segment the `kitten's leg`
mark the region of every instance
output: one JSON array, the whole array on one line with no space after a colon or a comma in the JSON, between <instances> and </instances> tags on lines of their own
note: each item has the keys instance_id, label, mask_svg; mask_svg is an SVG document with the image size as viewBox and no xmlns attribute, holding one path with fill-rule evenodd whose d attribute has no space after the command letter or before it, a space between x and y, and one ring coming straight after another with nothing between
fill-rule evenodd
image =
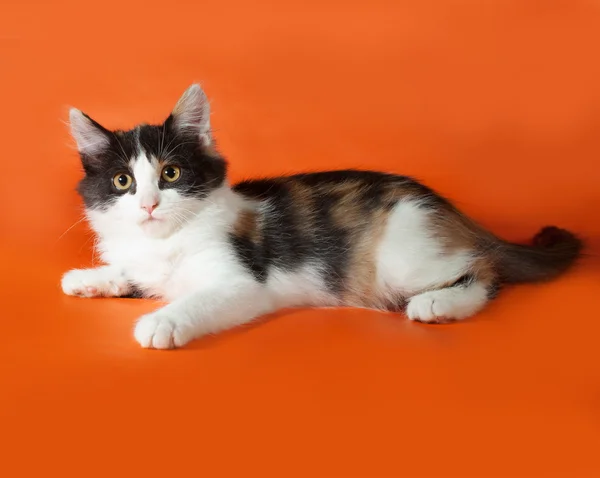
<instances>
[{"instance_id":1,"label":"kitten's leg","mask_svg":"<svg viewBox=\"0 0 600 478\"><path fill-rule=\"evenodd\" d=\"M494 288L487 283L473 278L459 284L445 288L421 293L409 299L406 311L409 319L422 322L433 323L439 323L451 320L463 319L473 315L482 309L493 294Z\"/></svg>"},{"instance_id":2,"label":"kitten's leg","mask_svg":"<svg viewBox=\"0 0 600 478\"><path fill-rule=\"evenodd\" d=\"M212 287L206 290L201 290L177 300L158 310L142 317L135 326L134 337L141 346L147 348L165 349L182 346L191 340L206 334L214 333L246 323L254 318L274 311L274 307L266 289L263 285L256 283L244 283L242 284L224 284L218 288Z\"/></svg>"},{"instance_id":3,"label":"kitten's leg","mask_svg":"<svg viewBox=\"0 0 600 478\"><path fill-rule=\"evenodd\" d=\"M62 289L65 294L74 296L85 297L117 297L124 296L130 293L131 287L125 277L122 269L114 266L104 266L93 269L77 269L67 272L62 279Z\"/></svg>"}]
</instances>

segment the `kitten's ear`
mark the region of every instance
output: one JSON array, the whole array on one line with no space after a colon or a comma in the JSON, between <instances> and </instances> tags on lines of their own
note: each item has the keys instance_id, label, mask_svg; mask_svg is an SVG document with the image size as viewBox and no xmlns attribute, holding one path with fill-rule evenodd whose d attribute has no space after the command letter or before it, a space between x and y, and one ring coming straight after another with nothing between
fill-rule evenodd
<instances>
[{"instance_id":1,"label":"kitten's ear","mask_svg":"<svg viewBox=\"0 0 600 478\"><path fill-rule=\"evenodd\" d=\"M184 93L178 101L171 114L173 119L175 129L183 133L190 133L198 135L203 146L208 147L212 142L212 138L210 128L210 107L208 99L201 87L197 84L192 84Z\"/></svg>"},{"instance_id":2,"label":"kitten's ear","mask_svg":"<svg viewBox=\"0 0 600 478\"><path fill-rule=\"evenodd\" d=\"M79 110L71 107L69 116L71 133L77 144L78 149L80 153L90 156L100 153L107 149L110 144L110 140L106 130L99 124Z\"/></svg>"}]
</instances>

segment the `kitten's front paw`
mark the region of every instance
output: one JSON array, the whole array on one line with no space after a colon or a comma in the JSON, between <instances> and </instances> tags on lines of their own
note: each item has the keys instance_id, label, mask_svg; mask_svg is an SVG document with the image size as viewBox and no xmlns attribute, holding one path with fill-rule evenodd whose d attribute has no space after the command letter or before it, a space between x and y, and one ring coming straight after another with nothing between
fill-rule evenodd
<instances>
[{"instance_id":1,"label":"kitten's front paw","mask_svg":"<svg viewBox=\"0 0 600 478\"><path fill-rule=\"evenodd\" d=\"M125 278L118 274L113 270L107 267L95 269L71 270L64 275L61 283L63 292L68 295L83 297L118 297L126 295L129 291L129 285Z\"/></svg>"},{"instance_id":2,"label":"kitten's front paw","mask_svg":"<svg viewBox=\"0 0 600 478\"><path fill-rule=\"evenodd\" d=\"M134 332L134 336L137 342L144 348L167 349L183 346L195 337L193 328L187 321L185 317L179 316L170 311L163 309L159 309L158 311L145 315L137 322Z\"/></svg>"}]
</instances>

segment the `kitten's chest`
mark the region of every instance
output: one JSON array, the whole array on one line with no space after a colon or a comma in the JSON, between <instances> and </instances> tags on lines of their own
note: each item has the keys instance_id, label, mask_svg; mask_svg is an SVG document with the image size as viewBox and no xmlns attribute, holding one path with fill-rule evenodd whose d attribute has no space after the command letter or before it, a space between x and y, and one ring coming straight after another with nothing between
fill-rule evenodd
<instances>
[{"instance_id":1,"label":"kitten's chest","mask_svg":"<svg viewBox=\"0 0 600 478\"><path fill-rule=\"evenodd\" d=\"M126 277L147 295L169 299L176 295L173 290L178 287L173 284L181 282L180 277L181 264L185 262L185 255L183 247L176 243L140 240L135 242L123 241L114 241L103 244L103 259L112 264L117 264L124 269ZM180 285L177 289L186 289Z\"/></svg>"}]
</instances>

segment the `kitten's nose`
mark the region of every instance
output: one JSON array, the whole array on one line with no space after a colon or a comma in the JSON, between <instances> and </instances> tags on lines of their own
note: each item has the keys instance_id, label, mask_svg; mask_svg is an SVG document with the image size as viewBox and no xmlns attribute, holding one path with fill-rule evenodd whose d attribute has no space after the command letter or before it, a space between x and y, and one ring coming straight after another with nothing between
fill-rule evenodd
<instances>
[{"instance_id":1,"label":"kitten's nose","mask_svg":"<svg viewBox=\"0 0 600 478\"><path fill-rule=\"evenodd\" d=\"M149 213L147 214L152 214L152 213L156 208L158 206L158 202L152 202L154 203L142 205L141 207Z\"/></svg>"}]
</instances>

